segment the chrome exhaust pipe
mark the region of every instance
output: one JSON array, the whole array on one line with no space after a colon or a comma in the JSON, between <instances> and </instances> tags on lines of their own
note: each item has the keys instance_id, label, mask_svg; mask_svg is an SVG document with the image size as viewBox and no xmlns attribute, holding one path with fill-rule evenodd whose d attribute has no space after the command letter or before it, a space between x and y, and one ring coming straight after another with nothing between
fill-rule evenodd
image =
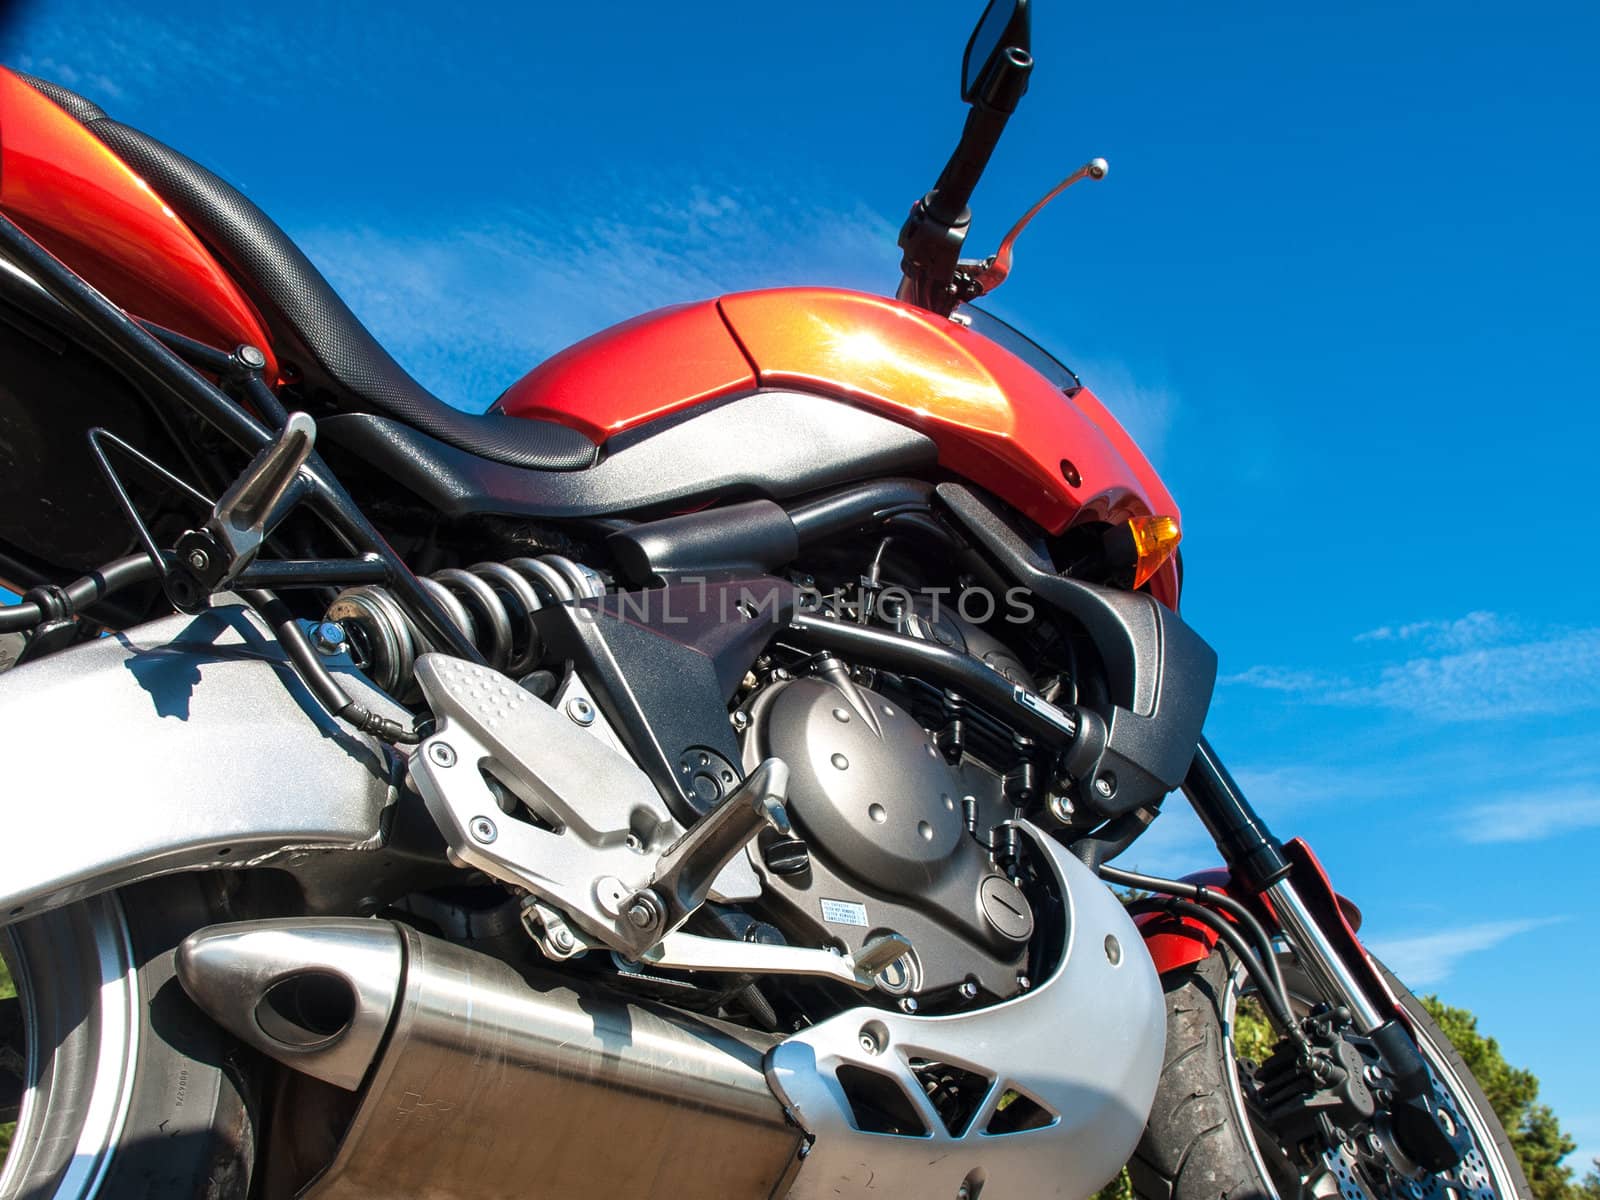
<instances>
[{"instance_id":1,"label":"chrome exhaust pipe","mask_svg":"<svg viewBox=\"0 0 1600 1200\"><path fill-rule=\"evenodd\" d=\"M189 936L176 951L176 973L192 1000L243 1043L294 1069L352 1091L359 1088L380 1048L402 987L404 960L400 930L390 923L339 918L306 918L255 921L209 927Z\"/></svg>"},{"instance_id":2,"label":"chrome exhaust pipe","mask_svg":"<svg viewBox=\"0 0 1600 1200\"><path fill-rule=\"evenodd\" d=\"M303 1194L312 1200L476 1200L513 1194L533 1198L590 1193L641 1200L666 1195L763 1198L785 1194L798 1166L803 1137L767 1084L762 1060L777 1040L659 1006L574 989L568 979L542 974L525 978L501 961L388 922L337 918L296 918L213 926L189 936L177 952L177 975L193 1000L232 1034L283 1064L350 1090L365 1089L335 1159Z\"/></svg>"}]
</instances>

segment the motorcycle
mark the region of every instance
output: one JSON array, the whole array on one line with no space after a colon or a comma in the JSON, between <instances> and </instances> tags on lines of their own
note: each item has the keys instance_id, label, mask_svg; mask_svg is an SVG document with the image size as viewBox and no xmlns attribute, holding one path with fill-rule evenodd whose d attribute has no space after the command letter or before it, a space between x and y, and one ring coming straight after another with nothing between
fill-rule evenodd
<instances>
[{"instance_id":1,"label":"motorcycle","mask_svg":"<svg viewBox=\"0 0 1600 1200\"><path fill-rule=\"evenodd\" d=\"M1139 1197L1528 1198L1528 1183L1481 1089L1427 1012L1360 943L1360 918L1303 842L1273 835L1203 736L1217 656L1180 617L1179 509L1135 443L1070 369L973 303L1005 281L1019 232L1059 192L1108 170L1093 159L1035 205L988 259L963 258L970 198L1032 71L1027 0L991 0L965 49L960 96L970 109L956 151L905 221L896 298L809 287L730 295L648 313L555 354L477 416L448 408L390 358L277 226L228 183L61 86L0 70L0 576L20 599L0 609L3 815L0 940L17 995L0 1002L0 1119L15 1120L0 1197L426 1197L1088 1197L1125 1168ZM1214 837L1224 867L1180 880L1114 867L1179 789Z\"/></svg>"}]
</instances>

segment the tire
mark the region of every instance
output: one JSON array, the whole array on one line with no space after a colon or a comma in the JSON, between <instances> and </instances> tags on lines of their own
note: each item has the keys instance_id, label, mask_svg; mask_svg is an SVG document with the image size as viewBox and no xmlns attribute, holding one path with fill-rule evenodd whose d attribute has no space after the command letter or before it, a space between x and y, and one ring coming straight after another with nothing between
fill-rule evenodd
<instances>
[{"instance_id":1,"label":"tire","mask_svg":"<svg viewBox=\"0 0 1600 1200\"><path fill-rule=\"evenodd\" d=\"M1167 1044L1162 1074L1146 1131L1128 1169L1134 1193L1146 1200L1291 1200L1312 1195L1299 1169L1248 1115L1235 1059L1233 1031L1238 1002L1248 988L1248 976L1229 949L1220 947L1208 959L1164 977L1168 1017ZM1380 969L1408 1013L1435 1080L1449 1094L1472 1134L1488 1188L1456 1189L1462 1200L1491 1196L1501 1200L1531 1200L1531 1191L1508 1137L1471 1072L1422 1005L1380 963ZM1391 1188L1372 1189L1357 1177L1332 1171L1328 1177L1344 1198L1403 1199ZM1279 960L1292 997L1313 995L1291 957ZM1443 1198L1449 1193L1437 1178L1428 1178L1402 1200Z\"/></svg>"},{"instance_id":2,"label":"tire","mask_svg":"<svg viewBox=\"0 0 1600 1200\"><path fill-rule=\"evenodd\" d=\"M8 1017L20 1018L4 1059L22 1074L9 1082L22 1093L15 1135L0 1175L0 1200L72 1200L185 1197L230 1200L248 1195L255 1147L246 1080L251 1076L242 1052L188 1000L174 974L173 950L185 935L215 919L196 880L175 877L74 904L0 931L0 944L18 992Z\"/></svg>"}]
</instances>

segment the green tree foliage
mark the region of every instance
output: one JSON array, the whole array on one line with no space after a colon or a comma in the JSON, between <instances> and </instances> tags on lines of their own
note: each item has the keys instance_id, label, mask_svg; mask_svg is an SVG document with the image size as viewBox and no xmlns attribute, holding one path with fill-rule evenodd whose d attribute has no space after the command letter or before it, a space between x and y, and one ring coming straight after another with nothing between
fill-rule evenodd
<instances>
[{"instance_id":1,"label":"green tree foliage","mask_svg":"<svg viewBox=\"0 0 1600 1200\"><path fill-rule=\"evenodd\" d=\"M1577 1145L1561 1127L1550 1106L1538 1102L1538 1081L1532 1072L1507 1063L1496 1040L1479 1032L1477 1018L1469 1011L1444 1004L1435 995L1420 998L1424 1006L1461 1055L1503 1125L1522 1164L1535 1200L1600 1200L1600 1176L1593 1170L1582 1183L1562 1161Z\"/></svg>"}]
</instances>

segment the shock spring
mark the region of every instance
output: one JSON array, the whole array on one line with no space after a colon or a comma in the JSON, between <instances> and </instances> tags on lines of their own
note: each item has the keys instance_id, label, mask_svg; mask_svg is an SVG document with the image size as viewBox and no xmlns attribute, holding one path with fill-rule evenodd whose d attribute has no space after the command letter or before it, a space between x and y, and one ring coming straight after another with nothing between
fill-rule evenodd
<instances>
[{"instance_id":1,"label":"shock spring","mask_svg":"<svg viewBox=\"0 0 1600 1200\"><path fill-rule=\"evenodd\" d=\"M535 558L521 557L502 562L481 562L466 568L446 568L420 580L493 667L516 677L533 669L539 663L542 650L532 615L548 604L566 604L603 595L605 586L598 573L564 556L548 553ZM343 625L358 665L385 691L400 693L411 685L416 656L431 649L385 588L360 585L337 594L324 619Z\"/></svg>"}]
</instances>

